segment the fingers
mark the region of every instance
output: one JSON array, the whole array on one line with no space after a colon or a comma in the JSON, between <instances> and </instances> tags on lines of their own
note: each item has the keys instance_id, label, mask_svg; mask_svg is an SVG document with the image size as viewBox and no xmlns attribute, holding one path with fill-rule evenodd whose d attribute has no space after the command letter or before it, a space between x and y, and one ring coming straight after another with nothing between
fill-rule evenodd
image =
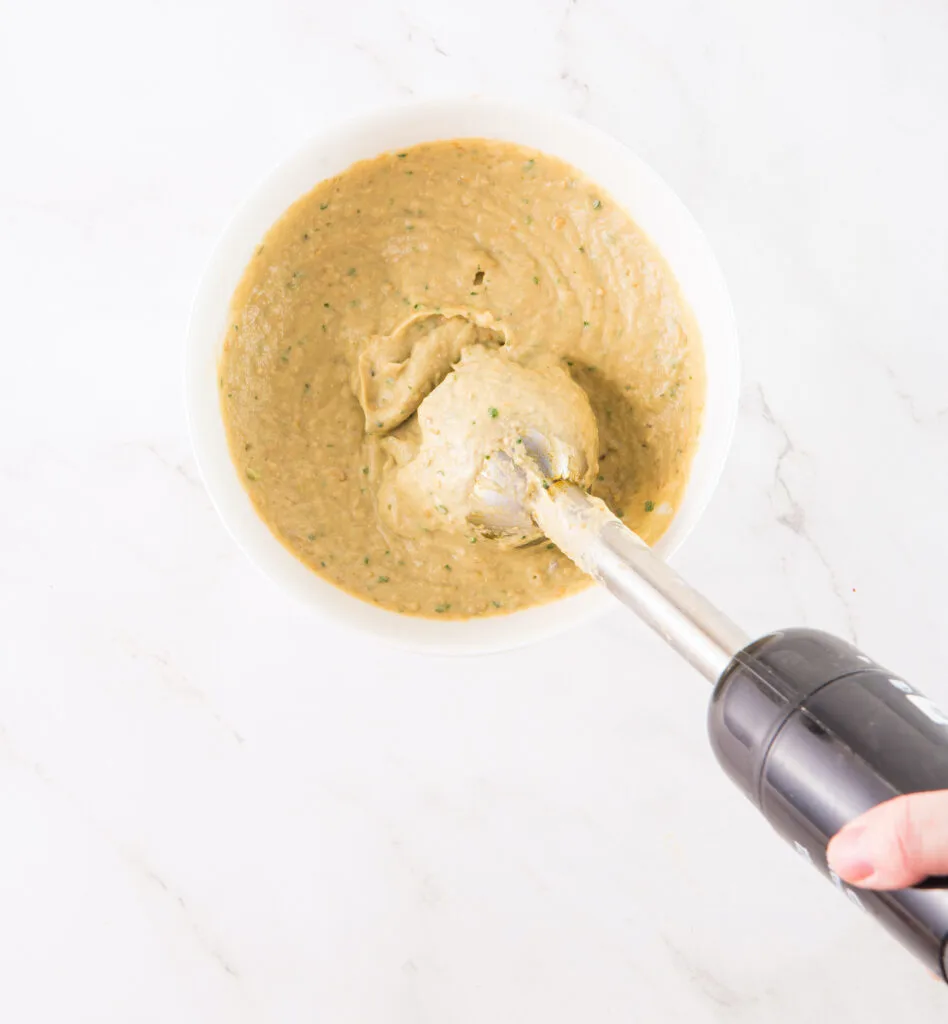
<instances>
[{"instance_id":1,"label":"fingers","mask_svg":"<svg viewBox=\"0 0 948 1024\"><path fill-rule=\"evenodd\" d=\"M875 807L846 826L831 841L826 852L830 868L846 882L870 889L890 889L911 886L930 875L948 874L948 790L901 796Z\"/></svg>"}]
</instances>

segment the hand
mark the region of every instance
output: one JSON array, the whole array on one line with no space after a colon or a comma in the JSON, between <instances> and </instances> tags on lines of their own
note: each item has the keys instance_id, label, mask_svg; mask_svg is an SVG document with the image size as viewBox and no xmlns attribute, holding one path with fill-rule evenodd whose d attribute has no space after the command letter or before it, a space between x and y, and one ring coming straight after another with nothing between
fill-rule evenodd
<instances>
[{"instance_id":1,"label":"hand","mask_svg":"<svg viewBox=\"0 0 948 1024\"><path fill-rule=\"evenodd\" d=\"M845 826L830 842L827 851L828 865L843 881L869 889L891 889L908 887L931 875L948 874L948 790L900 796L877 806Z\"/></svg>"}]
</instances>

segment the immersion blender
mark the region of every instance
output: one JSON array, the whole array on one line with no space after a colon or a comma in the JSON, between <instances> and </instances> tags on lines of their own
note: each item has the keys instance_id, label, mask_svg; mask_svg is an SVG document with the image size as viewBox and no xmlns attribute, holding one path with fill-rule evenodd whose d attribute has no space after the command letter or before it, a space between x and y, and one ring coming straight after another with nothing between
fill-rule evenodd
<instances>
[{"instance_id":1,"label":"immersion blender","mask_svg":"<svg viewBox=\"0 0 948 1024\"><path fill-rule=\"evenodd\" d=\"M830 838L851 820L879 803L902 794L948 788L948 717L913 687L846 642L814 629L784 629L754 641L687 583L600 502L575 485L561 480L534 490L523 509L544 533L583 569L643 619L714 685L708 716L708 732L717 761L780 834L854 902L879 921L932 971L948 982L948 877L930 878L913 887L891 891L853 890L828 868L826 852Z\"/></svg>"}]
</instances>

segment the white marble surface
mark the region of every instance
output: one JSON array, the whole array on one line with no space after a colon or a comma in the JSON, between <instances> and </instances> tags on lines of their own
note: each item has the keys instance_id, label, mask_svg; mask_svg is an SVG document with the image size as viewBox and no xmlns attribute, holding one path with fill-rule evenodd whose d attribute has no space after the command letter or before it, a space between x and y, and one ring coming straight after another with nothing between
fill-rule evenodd
<instances>
[{"instance_id":1,"label":"white marble surface","mask_svg":"<svg viewBox=\"0 0 948 1024\"><path fill-rule=\"evenodd\" d=\"M325 1022L415 1024L638 1022L944 1021L948 996L887 938L789 853L715 768L704 737L705 686L621 611L555 645L480 660L428 660L345 639L272 589L235 550L212 511L190 456L181 392L183 333L196 280L228 215L270 167L328 120L399 98L484 90L573 111L626 141L677 189L707 231L731 285L746 359L742 410L732 458L714 504L677 564L752 632L800 622L839 631L946 703L948 442L948 131L948 9L941 0L732 2L595 0L402 1L4 3L0 7L0 271L3 283L0 461L0 1020L12 1022Z\"/></svg>"}]
</instances>

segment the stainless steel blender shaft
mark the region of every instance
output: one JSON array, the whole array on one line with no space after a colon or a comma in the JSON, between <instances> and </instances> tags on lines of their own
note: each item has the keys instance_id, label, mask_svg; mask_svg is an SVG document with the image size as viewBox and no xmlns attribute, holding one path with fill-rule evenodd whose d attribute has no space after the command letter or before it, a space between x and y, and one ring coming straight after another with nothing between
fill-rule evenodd
<instances>
[{"instance_id":1,"label":"stainless steel blender shaft","mask_svg":"<svg viewBox=\"0 0 948 1024\"><path fill-rule=\"evenodd\" d=\"M618 599L633 610L709 681L716 682L737 653L749 643L749 636L686 582L600 502L576 486L560 484L540 500L534 511L539 524L551 539L586 572L603 585Z\"/></svg>"}]
</instances>

